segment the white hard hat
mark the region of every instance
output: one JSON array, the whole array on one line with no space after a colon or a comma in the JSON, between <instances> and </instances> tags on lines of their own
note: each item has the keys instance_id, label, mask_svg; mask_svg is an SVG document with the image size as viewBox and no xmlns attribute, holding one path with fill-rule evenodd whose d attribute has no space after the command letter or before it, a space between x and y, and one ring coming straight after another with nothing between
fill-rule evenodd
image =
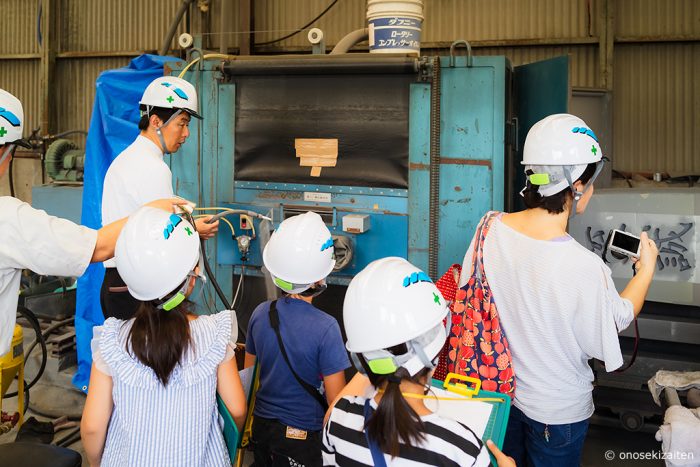
<instances>
[{"instance_id":1,"label":"white hard hat","mask_svg":"<svg viewBox=\"0 0 700 467\"><path fill-rule=\"evenodd\" d=\"M189 222L176 215L163 210L151 207L142 207L131 215L118 238L115 251L116 266L131 295L138 300L147 301L163 298L182 284L197 264L200 256L199 235Z\"/></svg>"},{"instance_id":2,"label":"white hard hat","mask_svg":"<svg viewBox=\"0 0 700 467\"><path fill-rule=\"evenodd\" d=\"M198 112L198 98L197 93L193 85L184 79L170 76L163 76L155 79L147 86L139 104L151 107L157 107L169 109L177 109L185 111L195 118L202 119Z\"/></svg>"},{"instance_id":3,"label":"white hard hat","mask_svg":"<svg viewBox=\"0 0 700 467\"><path fill-rule=\"evenodd\" d=\"M316 282L326 278L331 272L335 265L333 241L329 230L319 215L313 212L307 212L289 218L283 221L271 236L263 252L263 260L265 267L271 275L277 287L286 292L292 294L303 292Z\"/></svg>"},{"instance_id":4,"label":"white hard hat","mask_svg":"<svg viewBox=\"0 0 700 467\"><path fill-rule=\"evenodd\" d=\"M603 157L602 151L597 137L582 119L570 114L554 114L543 119L533 125L526 137L522 164L526 166L525 170L534 172L527 178L535 185L539 185L539 192L541 196L550 196L561 191L579 178L585 170L588 164L600 162Z\"/></svg>"},{"instance_id":5,"label":"white hard hat","mask_svg":"<svg viewBox=\"0 0 700 467\"><path fill-rule=\"evenodd\" d=\"M29 148L31 147L29 143L22 138L24 125L24 116L23 107L20 101L12 94L0 88L0 145L14 144Z\"/></svg>"},{"instance_id":6,"label":"white hard hat","mask_svg":"<svg viewBox=\"0 0 700 467\"><path fill-rule=\"evenodd\" d=\"M347 337L347 350L354 354L362 354L374 373L393 373L392 367L404 367L412 376L423 368L431 366L431 362L438 354L445 343L446 333L442 322L448 310L446 301L428 275L406 260L398 257L387 257L373 262L354 277L347 289L343 309L344 326ZM407 354L399 358L383 350L405 343L409 349Z\"/></svg>"}]
</instances>

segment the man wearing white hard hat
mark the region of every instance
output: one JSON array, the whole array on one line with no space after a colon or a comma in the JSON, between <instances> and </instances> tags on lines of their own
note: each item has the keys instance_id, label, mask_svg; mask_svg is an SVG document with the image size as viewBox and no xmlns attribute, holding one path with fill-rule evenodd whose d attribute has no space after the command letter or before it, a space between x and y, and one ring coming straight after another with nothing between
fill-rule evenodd
<instances>
[{"instance_id":1,"label":"man wearing white hard hat","mask_svg":"<svg viewBox=\"0 0 700 467\"><path fill-rule=\"evenodd\" d=\"M9 350L14 327L22 269L29 269L39 274L65 276L81 276L90 262L103 261L113 256L116 240L127 219L117 220L97 231L50 215L43 211L34 209L28 204L10 196L2 196L0 200L0 312L0 356ZM7 91L0 89L0 178L7 172L10 161L17 146L30 147L29 143L22 138L24 123L24 114L21 102ZM172 210L173 200L156 200L149 205L165 209Z\"/></svg>"},{"instance_id":2,"label":"man wearing white hard hat","mask_svg":"<svg viewBox=\"0 0 700 467\"><path fill-rule=\"evenodd\" d=\"M140 132L135 141L117 156L108 169L104 181L102 203L102 219L104 224L128 216L145 203L155 199L173 196L172 173L163 159L164 155L175 153L184 143L189 135L189 124L192 117L202 119L198 112L198 97L194 86L184 79L168 76L155 78L146 88L140 102L141 118L138 125ZM106 270L100 296L104 317L132 318L140 302L129 294L122 279L117 272L114 260L105 262ZM218 229L218 221L207 225L208 218L200 218L195 225L201 238L206 239L213 237Z\"/></svg>"}]
</instances>

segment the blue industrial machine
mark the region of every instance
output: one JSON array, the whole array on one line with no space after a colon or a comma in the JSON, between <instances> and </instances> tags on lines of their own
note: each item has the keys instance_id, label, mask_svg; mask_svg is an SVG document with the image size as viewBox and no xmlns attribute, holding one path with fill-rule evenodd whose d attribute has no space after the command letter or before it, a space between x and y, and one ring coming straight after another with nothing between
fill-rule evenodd
<instances>
[{"instance_id":1,"label":"blue industrial machine","mask_svg":"<svg viewBox=\"0 0 700 467\"><path fill-rule=\"evenodd\" d=\"M202 205L251 210L273 218L273 226L260 225L257 219L231 217L235 233L222 223L216 243L208 242L209 257L216 260L216 276L223 290L232 295L240 276L263 278L261 253L265 236L285 218L309 210L319 212L335 238L338 266L327 282L341 287L372 260L391 255L404 257L428 272L434 280L454 262L461 262L480 217L489 210L502 210L511 205L516 170L518 132L512 98L513 70L506 57L457 56L453 46L450 56L420 58L406 55L364 54L235 57L224 61L203 61L183 76L198 87L203 122L191 124L192 136L170 162L177 193ZM295 150L296 139L337 139L337 165L322 168L320 176L311 176L310 167L301 166ZM272 289L246 287L247 301L236 309L245 317ZM565 59L562 73L549 78L567 83ZM335 296L334 305L336 315L343 302ZM558 111L567 109L565 97Z\"/></svg>"}]
</instances>

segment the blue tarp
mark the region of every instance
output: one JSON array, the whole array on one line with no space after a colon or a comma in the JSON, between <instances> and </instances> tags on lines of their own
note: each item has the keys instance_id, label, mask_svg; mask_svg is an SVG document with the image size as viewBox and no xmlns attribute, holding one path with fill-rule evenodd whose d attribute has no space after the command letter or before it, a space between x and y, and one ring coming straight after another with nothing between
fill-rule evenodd
<instances>
[{"instance_id":1,"label":"blue tarp","mask_svg":"<svg viewBox=\"0 0 700 467\"><path fill-rule=\"evenodd\" d=\"M139 119L138 103L147 85L154 79L163 75L164 64L177 58L152 55L142 55L133 59L127 67L102 72L96 82L96 95L86 145L86 153L81 224L96 229L102 227L101 204L104 177L110 164L120 152L133 142L139 132L137 126ZM86 392L89 380L92 357L90 343L94 326L102 324L104 320L99 299L100 288L104 275L104 267L100 264L92 264L78 281L75 323L78 360L78 369L73 378L74 387Z\"/></svg>"}]
</instances>

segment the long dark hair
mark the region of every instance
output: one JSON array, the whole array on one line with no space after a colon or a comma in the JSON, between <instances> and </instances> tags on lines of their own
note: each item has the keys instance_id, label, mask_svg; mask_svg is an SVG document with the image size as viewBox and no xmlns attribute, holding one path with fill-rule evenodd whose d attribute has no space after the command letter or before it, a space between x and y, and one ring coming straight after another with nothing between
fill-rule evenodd
<instances>
[{"instance_id":1,"label":"long dark hair","mask_svg":"<svg viewBox=\"0 0 700 467\"><path fill-rule=\"evenodd\" d=\"M399 455L400 445L400 440L412 445L419 444L425 437L424 432L425 428L420 416L411 408L401 393L400 384L403 379L420 385L431 370L425 367L412 378L406 369L400 368L391 375L378 375L372 372L367 365L365 360L360 355L360 360L371 382L375 387L380 388L385 385L383 394L376 410L366 423L365 428L370 438L376 440L381 450L395 457ZM405 353L407 349L405 343L386 350L397 355Z\"/></svg>"},{"instance_id":2,"label":"long dark hair","mask_svg":"<svg viewBox=\"0 0 700 467\"><path fill-rule=\"evenodd\" d=\"M136 358L154 371L159 380L166 386L172 373L191 343L189 323L187 318L188 310L187 301L168 311L156 307L169 298L169 296L159 301L142 302L136 312L133 324L129 332L127 347Z\"/></svg>"}]
</instances>

